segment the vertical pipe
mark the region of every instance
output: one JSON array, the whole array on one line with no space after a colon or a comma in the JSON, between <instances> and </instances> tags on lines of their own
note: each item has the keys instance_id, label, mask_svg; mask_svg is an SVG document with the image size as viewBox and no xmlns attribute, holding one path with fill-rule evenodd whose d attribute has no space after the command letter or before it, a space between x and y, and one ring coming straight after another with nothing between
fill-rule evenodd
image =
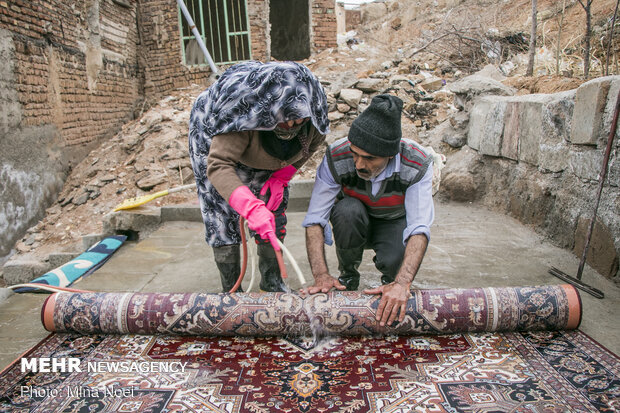
<instances>
[{"instance_id":1,"label":"vertical pipe","mask_svg":"<svg viewBox=\"0 0 620 413\"><path fill-rule=\"evenodd\" d=\"M193 20L183 0L176 0L183 13L187 21L189 26L197 41L211 69L214 74L218 74L218 71L204 43L200 34L197 29Z\"/></svg>"},{"instance_id":2,"label":"vertical pipe","mask_svg":"<svg viewBox=\"0 0 620 413\"><path fill-rule=\"evenodd\" d=\"M227 60L228 62L232 61L230 42L230 38L228 22L228 7L225 0L222 0L222 5L224 17L224 22L225 38L227 54ZM219 19L218 22L219 24Z\"/></svg>"}]
</instances>

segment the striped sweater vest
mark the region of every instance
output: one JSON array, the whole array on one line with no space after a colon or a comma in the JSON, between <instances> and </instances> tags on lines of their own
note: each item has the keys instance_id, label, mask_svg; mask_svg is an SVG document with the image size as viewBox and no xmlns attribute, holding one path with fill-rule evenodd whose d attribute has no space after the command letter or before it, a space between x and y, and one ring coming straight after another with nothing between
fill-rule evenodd
<instances>
[{"instance_id":1,"label":"striped sweater vest","mask_svg":"<svg viewBox=\"0 0 620 413\"><path fill-rule=\"evenodd\" d=\"M375 218L386 219L396 219L405 215L405 193L408 187L420 181L425 174L432 159L420 145L409 139L401 139L400 146L400 171L385 179L376 195L372 195L372 183L357 176L352 153L350 149L350 144L347 138L343 138L330 145L327 154L328 165L334 178L343 188L338 198L346 196L357 198L366 205L369 215Z\"/></svg>"}]
</instances>

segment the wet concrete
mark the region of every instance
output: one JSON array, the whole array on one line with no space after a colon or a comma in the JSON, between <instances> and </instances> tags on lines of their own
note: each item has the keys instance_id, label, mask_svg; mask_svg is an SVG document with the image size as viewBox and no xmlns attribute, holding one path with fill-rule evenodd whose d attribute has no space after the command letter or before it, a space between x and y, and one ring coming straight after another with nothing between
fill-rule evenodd
<instances>
[{"instance_id":1,"label":"wet concrete","mask_svg":"<svg viewBox=\"0 0 620 413\"><path fill-rule=\"evenodd\" d=\"M436 202L436 218L432 230L432 239L422 266L414 282L415 288L461 288L495 286L526 286L564 283L559 279L549 274L548 270L552 265L571 275L575 275L580 260L568 251L555 247L532 230L513 219L475 205ZM202 223L172 220L163 224L145 239L124 244L105 265L92 275L74 284L75 288L99 291L195 292L219 292L221 288L211 249L205 243ZM40 322L40 308L47 294L15 294L0 303L0 370L6 366L47 335ZM580 329L616 354L620 354L620 287L586 266L582 280L606 293L605 299L599 300L582 291L583 319ZM289 213L288 235L285 244L294 256L308 282L312 280L305 252L304 229L300 226L304 216L302 212ZM372 263L372 251L366 251L361 268L362 277L360 288L373 287L380 284L379 274ZM326 253L330 270L337 275L337 264L334 247L327 247ZM287 265L289 275L288 284L294 291L302 286L291 265ZM250 282L251 269L249 268L243 284L246 290ZM251 251L255 249L253 242L249 244ZM256 279L253 290L259 286Z\"/></svg>"}]
</instances>

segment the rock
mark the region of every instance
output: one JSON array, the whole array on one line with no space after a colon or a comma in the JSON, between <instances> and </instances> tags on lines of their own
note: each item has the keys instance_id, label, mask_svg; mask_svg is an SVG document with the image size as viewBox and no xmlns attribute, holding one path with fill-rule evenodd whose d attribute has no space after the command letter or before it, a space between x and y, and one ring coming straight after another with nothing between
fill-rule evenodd
<instances>
[{"instance_id":1,"label":"rock","mask_svg":"<svg viewBox=\"0 0 620 413\"><path fill-rule=\"evenodd\" d=\"M80 194L72 200L73 204L78 205L78 206L86 203L90 197L90 193L85 191L81 193Z\"/></svg>"},{"instance_id":2,"label":"rock","mask_svg":"<svg viewBox=\"0 0 620 413\"><path fill-rule=\"evenodd\" d=\"M395 0L390 0L392 1L387 1L386 4L388 12L392 12L397 10L400 8L400 4L399 2Z\"/></svg>"},{"instance_id":3,"label":"rock","mask_svg":"<svg viewBox=\"0 0 620 413\"><path fill-rule=\"evenodd\" d=\"M143 140L143 136L137 133L133 133L123 137L123 141L121 145L121 147L126 153L130 153L133 149L134 150L137 145Z\"/></svg>"},{"instance_id":4,"label":"rock","mask_svg":"<svg viewBox=\"0 0 620 413\"><path fill-rule=\"evenodd\" d=\"M362 90L354 89L342 89L340 92L340 99L351 107L353 108L357 108L359 104L363 94Z\"/></svg>"},{"instance_id":5,"label":"rock","mask_svg":"<svg viewBox=\"0 0 620 413\"><path fill-rule=\"evenodd\" d=\"M451 92L443 90L438 91L432 94L433 101L440 103L452 101L454 96Z\"/></svg>"},{"instance_id":6,"label":"rock","mask_svg":"<svg viewBox=\"0 0 620 413\"><path fill-rule=\"evenodd\" d=\"M163 120L163 116L162 115L159 111L155 110L149 110L149 112L143 116L143 117L140 121L140 123L144 125L148 128L161 124Z\"/></svg>"},{"instance_id":7,"label":"rock","mask_svg":"<svg viewBox=\"0 0 620 413\"><path fill-rule=\"evenodd\" d=\"M31 247L23 242L18 242L15 246L16 251L20 253L26 253L30 251L31 249Z\"/></svg>"},{"instance_id":8,"label":"rock","mask_svg":"<svg viewBox=\"0 0 620 413\"><path fill-rule=\"evenodd\" d=\"M596 145L603 122L603 115L605 108L607 96L611 83L613 77L609 76L591 80L583 84L577 89L574 108L570 141L574 144Z\"/></svg>"},{"instance_id":9,"label":"rock","mask_svg":"<svg viewBox=\"0 0 620 413\"><path fill-rule=\"evenodd\" d=\"M390 27L395 31L401 28L402 24L400 17L395 17L390 23Z\"/></svg>"},{"instance_id":10,"label":"rock","mask_svg":"<svg viewBox=\"0 0 620 413\"><path fill-rule=\"evenodd\" d=\"M508 87L497 81L487 77L475 75L471 75L449 85L447 89L455 94L454 104L457 109L462 110L469 110L475 97L488 95L511 96L515 94L515 89Z\"/></svg>"},{"instance_id":11,"label":"rock","mask_svg":"<svg viewBox=\"0 0 620 413\"><path fill-rule=\"evenodd\" d=\"M397 85L401 83L405 83L409 84L410 80L408 77L401 74L397 74L390 77L389 82L390 85Z\"/></svg>"},{"instance_id":12,"label":"rock","mask_svg":"<svg viewBox=\"0 0 620 413\"><path fill-rule=\"evenodd\" d=\"M464 129L457 130L454 128L449 120L445 120L436 127L428 132L431 146L437 146L437 142L443 142L455 148L459 148L463 146L467 143L467 131Z\"/></svg>"},{"instance_id":13,"label":"rock","mask_svg":"<svg viewBox=\"0 0 620 413\"><path fill-rule=\"evenodd\" d=\"M416 113L414 114L421 117L427 117L432 115L434 110L438 107L436 104L432 102L421 102L419 103L415 103L414 102L412 110L413 109L412 113Z\"/></svg>"},{"instance_id":14,"label":"rock","mask_svg":"<svg viewBox=\"0 0 620 413\"><path fill-rule=\"evenodd\" d=\"M100 172L101 168L97 165L92 165L85 173L85 174L87 178L92 178L98 174Z\"/></svg>"},{"instance_id":15,"label":"rock","mask_svg":"<svg viewBox=\"0 0 620 413\"><path fill-rule=\"evenodd\" d=\"M182 149L173 147L174 148L170 148L160 156L159 160L171 160L183 158L188 156L187 149L183 150Z\"/></svg>"},{"instance_id":16,"label":"rock","mask_svg":"<svg viewBox=\"0 0 620 413\"><path fill-rule=\"evenodd\" d=\"M350 111L351 109L352 108L348 105L344 103L339 103L337 106L337 108L338 112L342 113L346 113Z\"/></svg>"},{"instance_id":17,"label":"rock","mask_svg":"<svg viewBox=\"0 0 620 413\"><path fill-rule=\"evenodd\" d=\"M444 84L444 80L439 78L433 77L431 77L431 78L423 80L419 85L421 87L427 92L434 92L442 88Z\"/></svg>"},{"instance_id":18,"label":"rock","mask_svg":"<svg viewBox=\"0 0 620 413\"><path fill-rule=\"evenodd\" d=\"M589 264L601 274L608 278L613 277L618 270L619 257L614 244L614 237L610 229L597 218L591 237L590 245L586 257L586 262ZM575 234L575 243L573 251L577 256L581 257L585 242L587 232L591 223L591 219L585 219L580 216Z\"/></svg>"},{"instance_id":19,"label":"rock","mask_svg":"<svg viewBox=\"0 0 620 413\"><path fill-rule=\"evenodd\" d=\"M453 128L458 129L462 129L466 130L469 120L469 115L467 112L459 111L454 114L454 115L450 116L449 120Z\"/></svg>"},{"instance_id":20,"label":"rock","mask_svg":"<svg viewBox=\"0 0 620 413\"><path fill-rule=\"evenodd\" d=\"M87 185L84 187L84 191L89 192L94 192L99 190L99 187L97 186L91 185Z\"/></svg>"},{"instance_id":21,"label":"rock","mask_svg":"<svg viewBox=\"0 0 620 413\"><path fill-rule=\"evenodd\" d=\"M360 80L356 83L355 88L367 93L378 92L384 88L385 82L381 79L365 78Z\"/></svg>"},{"instance_id":22,"label":"rock","mask_svg":"<svg viewBox=\"0 0 620 413\"><path fill-rule=\"evenodd\" d=\"M3 278L9 286L10 285L25 283L29 282L45 273L50 269L49 265L33 259L25 258L19 259L12 259L5 263L2 269Z\"/></svg>"},{"instance_id":23,"label":"rock","mask_svg":"<svg viewBox=\"0 0 620 413\"><path fill-rule=\"evenodd\" d=\"M167 169L178 170L180 166L180 168L191 168L191 162L189 158L190 157L183 157L185 158L172 160L166 162L166 167Z\"/></svg>"},{"instance_id":24,"label":"rock","mask_svg":"<svg viewBox=\"0 0 620 413\"><path fill-rule=\"evenodd\" d=\"M123 233L134 233L134 237L138 234L148 232L158 227L161 222L160 208L145 206L132 209L109 213L103 217L102 225L103 229L103 234L108 235Z\"/></svg>"},{"instance_id":25,"label":"rock","mask_svg":"<svg viewBox=\"0 0 620 413\"><path fill-rule=\"evenodd\" d=\"M53 205L46 210L46 214L51 216L56 215L62 212L62 210L60 206L55 204L56 205Z\"/></svg>"},{"instance_id":26,"label":"rock","mask_svg":"<svg viewBox=\"0 0 620 413\"><path fill-rule=\"evenodd\" d=\"M504 118L507 106L507 101L503 98L499 96L487 96L477 101L470 114L468 133L468 145L472 148L480 151L480 153L493 156L499 156L502 148L502 139L504 131Z\"/></svg>"},{"instance_id":27,"label":"rock","mask_svg":"<svg viewBox=\"0 0 620 413\"><path fill-rule=\"evenodd\" d=\"M442 171L441 186L440 193L449 199L460 202L472 202L478 200L482 194L480 189L484 187L480 178L476 172L476 167L480 156L466 145L461 150L451 156Z\"/></svg>"},{"instance_id":28,"label":"rock","mask_svg":"<svg viewBox=\"0 0 620 413\"><path fill-rule=\"evenodd\" d=\"M499 69L495 66L491 64L488 64L482 69L474 74L475 75L480 76L487 77L500 82L506 79L506 78Z\"/></svg>"},{"instance_id":29,"label":"rock","mask_svg":"<svg viewBox=\"0 0 620 413\"><path fill-rule=\"evenodd\" d=\"M386 72L380 71L382 72L375 72L371 73L368 77L378 79L385 79L389 77L391 75L387 72ZM391 62L387 61L389 62L384 62L382 65L389 63L391 64Z\"/></svg>"},{"instance_id":30,"label":"rock","mask_svg":"<svg viewBox=\"0 0 620 413\"><path fill-rule=\"evenodd\" d=\"M335 97L331 94L328 94L327 97L327 103L328 109L327 107L328 113L333 111L336 110L337 106L337 101Z\"/></svg>"},{"instance_id":31,"label":"rock","mask_svg":"<svg viewBox=\"0 0 620 413\"><path fill-rule=\"evenodd\" d=\"M8 288L0 288L0 303L1 303L14 294L13 290Z\"/></svg>"},{"instance_id":32,"label":"rock","mask_svg":"<svg viewBox=\"0 0 620 413\"><path fill-rule=\"evenodd\" d=\"M164 173L151 173L137 181L136 184L139 188L146 191L150 190L154 187L167 181L167 177Z\"/></svg>"},{"instance_id":33,"label":"rock","mask_svg":"<svg viewBox=\"0 0 620 413\"><path fill-rule=\"evenodd\" d=\"M338 111L328 112L328 120L332 122L340 120L340 119L344 118L345 115L342 113Z\"/></svg>"},{"instance_id":34,"label":"rock","mask_svg":"<svg viewBox=\"0 0 620 413\"><path fill-rule=\"evenodd\" d=\"M61 207L65 207L66 205L70 204L73 198L72 199L72 194L69 194L69 195L65 197L61 197L58 199L58 203Z\"/></svg>"},{"instance_id":35,"label":"rock","mask_svg":"<svg viewBox=\"0 0 620 413\"><path fill-rule=\"evenodd\" d=\"M53 253L49 254L46 260L52 268L56 268L61 266L65 264L73 259L79 255L79 253L71 252L61 252L57 253Z\"/></svg>"},{"instance_id":36,"label":"rock","mask_svg":"<svg viewBox=\"0 0 620 413\"><path fill-rule=\"evenodd\" d=\"M446 143L447 144L454 148L459 148L463 146L467 143L467 135L464 133L460 133L456 131L452 130L455 133L451 134L447 134L442 137L442 142Z\"/></svg>"}]
</instances>

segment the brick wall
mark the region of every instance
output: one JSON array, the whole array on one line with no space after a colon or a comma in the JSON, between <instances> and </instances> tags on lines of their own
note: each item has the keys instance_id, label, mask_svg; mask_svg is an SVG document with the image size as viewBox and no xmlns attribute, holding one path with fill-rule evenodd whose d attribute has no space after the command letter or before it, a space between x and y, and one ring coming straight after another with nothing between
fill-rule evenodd
<instances>
[{"instance_id":1,"label":"brick wall","mask_svg":"<svg viewBox=\"0 0 620 413\"><path fill-rule=\"evenodd\" d=\"M271 56L269 22L269 8L268 1L264 0L247 0L248 12L250 23L251 32L250 37L252 49L252 57L254 60L265 61Z\"/></svg>"},{"instance_id":2,"label":"brick wall","mask_svg":"<svg viewBox=\"0 0 620 413\"><path fill-rule=\"evenodd\" d=\"M312 13L311 18L312 22L311 43L311 49L312 53L317 53L325 49L333 47L337 47L337 23L335 11L335 0L309 0L313 2L311 7Z\"/></svg>"},{"instance_id":3,"label":"brick wall","mask_svg":"<svg viewBox=\"0 0 620 413\"><path fill-rule=\"evenodd\" d=\"M83 2L71 5L64 1L0 1L0 27L11 33L11 39L14 46L14 80L21 111L20 128L54 124L66 146L85 144L110 134L127 121L133 110L133 106L140 97L140 72L138 68L135 43L137 39L135 2L128 8L117 5L111 1L91 2L90 7Z\"/></svg>"}]
</instances>

